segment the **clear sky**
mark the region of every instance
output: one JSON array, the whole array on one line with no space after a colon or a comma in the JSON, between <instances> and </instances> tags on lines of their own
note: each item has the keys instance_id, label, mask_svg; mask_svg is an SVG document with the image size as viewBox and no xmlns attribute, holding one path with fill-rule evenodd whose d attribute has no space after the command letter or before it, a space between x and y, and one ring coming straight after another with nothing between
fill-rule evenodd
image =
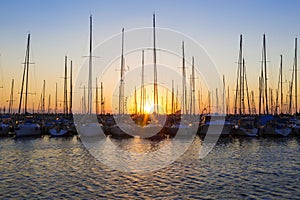
<instances>
[{"instance_id":1,"label":"clear sky","mask_svg":"<svg viewBox=\"0 0 300 200\"><path fill-rule=\"evenodd\" d=\"M10 0L1 0L0 5L0 65L1 69L0 86L3 85L3 89L0 89L0 106L7 105L6 101L9 97L11 79L15 79L15 99L18 100L23 66L21 64L24 60L27 34L31 32L31 56L33 63L31 73L32 77L31 90L37 93L34 98L37 106L42 87L43 80L46 80L47 91L54 96L55 81L59 84L59 89L62 91L64 59L65 54L73 61L75 74L85 58L81 57L88 54L89 26L89 15L92 14L94 19L94 36L93 41L95 45L104 41L112 35L119 33L122 27L128 30L133 28L150 27L152 23L152 13L156 12L157 27L174 29L191 37L205 48L219 69L221 74L226 76L227 83L231 88L235 87L239 42L239 35L243 33L244 45L244 55L246 62L250 90L257 92L261 55L263 32L267 38L267 48L270 86L277 86L279 63L279 55L283 53L284 65L284 80L290 80L291 69L293 64L294 38L300 34L300 1L284 0L277 1L267 0L253 0L249 1L227 0L167 0L145 1L131 0L119 1L115 0L91 1L67 0L28 0L24 1ZM59 98L62 99L62 93Z\"/></svg>"}]
</instances>

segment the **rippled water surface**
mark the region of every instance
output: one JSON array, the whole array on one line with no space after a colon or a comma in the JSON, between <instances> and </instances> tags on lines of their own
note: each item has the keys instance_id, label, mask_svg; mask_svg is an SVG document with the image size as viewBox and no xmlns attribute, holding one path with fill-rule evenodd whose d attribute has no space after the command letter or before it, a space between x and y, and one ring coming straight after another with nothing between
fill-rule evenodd
<instances>
[{"instance_id":1,"label":"rippled water surface","mask_svg":"<svg viewBox=\"0 0 300 200\"><path fill-rule=\"evenodd\" d=\"M221 139L211 152L203 159L197 159L197 149L193 148L176 162L158 171L145 173L126 173L113 170L105 166L90 155L76 136L69 138L51 138L45 136L41 138L24 138L20 139L6 138L0 138L0 199L9 198L27 199L32 198L44 199L70 198L101 199L105 198L114 199L129 199L157 198L170 199L174 198L195 199L208 199L215 198L219 199L238 198L268 198L283 198L287 199L300 198L300 138L278 138L266 139L262 138L254 139ZM144 140L137 146L130 140L114 141L125 148L133 151L139 148L146 151L151 147L150 141ZM196 138L196 142L201 143L200 139Z\"/></svg>"}]
</instances>

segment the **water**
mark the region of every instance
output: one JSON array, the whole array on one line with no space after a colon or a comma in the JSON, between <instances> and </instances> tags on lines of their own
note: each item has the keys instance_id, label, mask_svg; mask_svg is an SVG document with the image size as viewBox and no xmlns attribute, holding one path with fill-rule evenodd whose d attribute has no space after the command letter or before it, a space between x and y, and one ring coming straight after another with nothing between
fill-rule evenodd
<instances>
[{"instance_id":1,"label":"water","mask_svg":"<svg viewBox=\"0 0 300 200\"><path fill-rule=\"evenodd\" d=\"M283 199L300 198L300 138L245 139L221 139L212 151L203 159L196 159L195 154L195 149L191 149L188 154L172 164L158 171L145 173L125 173L110 169L99 162L90 155L76 136L69 138L51 138L45 136L41 138L24 138L20 139L0 138L0 199L12 198L25 199L55 199L60 198L101 199L105 198L114 199L137 199L158 198L171 199L176 198L193 199L227 199L232 198L239 199L243 198L250 199L254 198ZM130 149L132 144L131 140L123 140L122 143ZM198 142L202 142L197 138Z\"/></svg>"}]
</instances>

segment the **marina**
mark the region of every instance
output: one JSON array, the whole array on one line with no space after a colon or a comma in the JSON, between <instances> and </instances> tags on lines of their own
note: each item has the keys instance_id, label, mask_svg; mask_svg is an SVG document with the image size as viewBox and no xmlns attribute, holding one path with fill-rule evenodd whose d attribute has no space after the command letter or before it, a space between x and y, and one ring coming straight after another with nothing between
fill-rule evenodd
<instances>
[{"instance_id":1,"label":"marina","mask_svg":"<svg viewBox=\"0 0 300 200\"><path fill-rule=\"evenodd\" d=\"M298 199L300 195L300 134L300 127L298 47L298 2L251 1L247 2L189 1L115 2L78 2L36 2L30 1L16 3L0 2L1 6L0 65L0 199Z\"/></svg>"}]
</instances>

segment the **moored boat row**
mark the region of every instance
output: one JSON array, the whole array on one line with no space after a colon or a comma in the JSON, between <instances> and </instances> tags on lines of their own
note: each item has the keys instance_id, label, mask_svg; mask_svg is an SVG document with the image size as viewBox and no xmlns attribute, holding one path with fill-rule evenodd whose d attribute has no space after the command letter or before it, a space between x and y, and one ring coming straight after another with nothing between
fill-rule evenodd
<instances>
[{"instance_id":1,"label":"moored boat row","mask_svg":"<svg viewBox=\"0 0 300 200\"><path fill-rule=\"evenodd\" d=\"M179 115L168 115L164 124L154 121L142 125L137 121L133 121L138 117L130 115L125 123L116 122L114 115L98 115L98 122L89 123L75 124L71 116L60 116L56 117L51 115L26 116L12 115L13 116L6 115L1 117L0 124L0 136L12 135L18 137L30 136L49 135L54 137L74 135L78 134L86 137L103 135L118 139L136 137L151 139L162 139L175 137L177 133L190 133L204 137L208 134L211 136L230 137L277 137L300 136L300 120L294 116L278 116L270 115L260 116L256 115L234 116L236 115L226 116L200 115L195 117L190 121ZM132 120L129 124L130 118Z\"/></svg>"}]
</instances>

